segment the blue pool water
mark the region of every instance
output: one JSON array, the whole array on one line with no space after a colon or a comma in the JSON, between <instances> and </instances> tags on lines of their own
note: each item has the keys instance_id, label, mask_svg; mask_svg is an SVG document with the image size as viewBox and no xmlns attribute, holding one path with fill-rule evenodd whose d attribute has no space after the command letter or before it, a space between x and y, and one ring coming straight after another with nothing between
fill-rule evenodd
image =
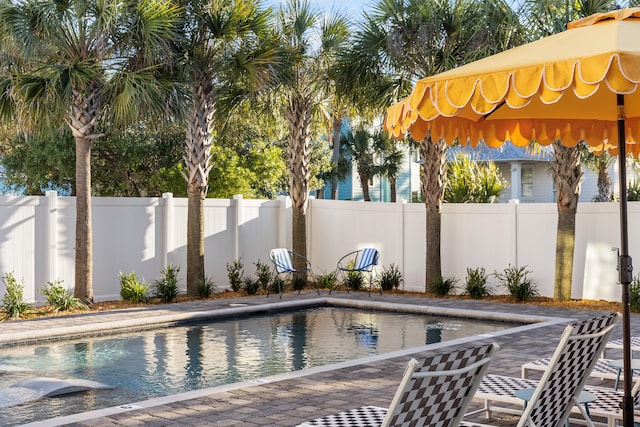
<instances>
[{"instance_id":1,"label":"blue pool water","mask_svg":"<svg viewBox=\"0 0 640 427\"><path fill-rule=\"evenodd\" d=\"M96 409L130 403L150 398L254 379L276 374L317 366L505 329L514 325L501 322L492 322L358 309L324 307L290 312L262 314L207 323L164 328L120 335L84 338L72 341L51 342L0 349L0 365L17 368L0 370L0 407L4 389L22 380L35 377L74 378L97 381L113 386L114 390L104 390L40 399L0 410L0 425L9 426Z\"/></svg>"}]
</instances>

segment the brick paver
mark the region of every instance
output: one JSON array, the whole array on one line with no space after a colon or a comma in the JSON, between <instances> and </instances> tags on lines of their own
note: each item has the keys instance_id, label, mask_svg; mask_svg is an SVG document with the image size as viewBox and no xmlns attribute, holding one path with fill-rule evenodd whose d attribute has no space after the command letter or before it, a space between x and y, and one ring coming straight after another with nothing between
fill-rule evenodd
<instances>
[{"instance_id":1,"label":"brick paver","mask_svg":"<svg viewBox=\"0 0 640 427\"><path fill-rule=\"evenodd\" d=\"M51 420L38 425L103 426L291 426L306 420L364 405L388 406L409 357L397 357L380 362L312 374L297 378L246 387L143 409L134 410L82 421L63 423L59 420ZM3 323L0 334L0 346L29 341L58 333L87 334L94 329L109 329L111 324L126 329L134 328L136 323L175 322L195 312L205 314L214 310L228 309L230 304L242 304L257 305L318 298L315 292L304 292L300 295L288 292L282 299L260 296L237 299L221 299L154 306L107 312ZM538 329L494 337L501 347L496 359L489 369L490 373L520 376L520 365L524 362L549 355L554 351L564 326L560 324ZM481 301L427 298L416 296L382 295L353 292L349 293L332 293L331 297L369 300L450 308L581 319L592 317L595 312L517 304L504 304ZM495 413L489 423L499 426L514 426L517 418ZM640 336L640 316L632 315L632 334ZM468 419L486 423L482 414ZM621 337L621 326L618 325L613 338ZM603 384L602 380L594 380L593 384ZM477 339L474 344L487 340Z\"/></svg>"}]
</instances>

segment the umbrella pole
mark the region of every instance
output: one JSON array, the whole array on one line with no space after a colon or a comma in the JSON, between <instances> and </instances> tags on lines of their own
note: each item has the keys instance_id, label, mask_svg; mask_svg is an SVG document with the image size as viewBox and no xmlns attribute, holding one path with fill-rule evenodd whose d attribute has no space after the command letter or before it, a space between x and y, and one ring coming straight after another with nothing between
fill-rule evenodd
<instances>
[{"instance_id":1,"label":"umbrella pole","mask_svg":"<svg viewBox=\"0 0 640 427\"><path fill-rule=\"evenodd\" d=\"M634 412L632 390L631 347L630 306L630 284L633 278L633 271L632 260L628 253L628 229L627 206L626 161L625 117L624 108L624 95L618 94L617 99L618 121L618 151L620 202L620 221L621 245L618 260L619 283L622 287L623 321L623 370L624 380L623 387L624 395L622 403L623 419L623 427L634 427Z\"/></svg>"}]
</instances>

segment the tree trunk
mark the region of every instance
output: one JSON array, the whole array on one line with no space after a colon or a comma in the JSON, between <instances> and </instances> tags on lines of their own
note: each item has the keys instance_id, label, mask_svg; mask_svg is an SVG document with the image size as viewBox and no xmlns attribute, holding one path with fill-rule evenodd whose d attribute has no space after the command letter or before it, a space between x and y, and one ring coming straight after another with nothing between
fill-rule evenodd
<instances>
[{"instance_id":1,"label":"tree trunk","mask_svg":"<svg viewBox=\"0 0 640 427\"><path fill-rule=\"evenodd\" d=\"M606 163L602 162L598 169L598 178L597 182L598 192L598 202L607 202L611 201L611 193L612 181L609 175Z\"/></svg>"},{"instance_id":2,"label":"tree trunk","mask_svg":"<svg viewBox=\"0 0 640 427\"><path fill-rule=\"evenodd\" d=\"M195 70L194 75L194 82L191 89L193 102L192 113L189 119L186 135L184 159L187 171L185 177L187 185L188 199L187 266L187 295L192 296L197 295L199 280L204 279L205 270L204 261L204 225L203 204L207 193L209 173L212 167L211 160L211 150L213 139L213 118L215 111L215 106L212 79L205 70Z\"/></svg>"},{"instance_id":3,"label":"tree trunk","mask_svg":"<svg viewBox=\"0 0 640 427\"><path fill-rule=\"evenodd\" d=\"M306 257L306 214L308 203L309 191L308 187L310 154L310 130L312 102L310 98L299 94L291 95L284 115L289 125L289 159L288 163L289 175L289 192L292 202L293 219L292 230L292 251ZM304 260L296 259L296 268L303 268Z\"/></svg>"},{"instance_id":4,"label":"tree trunk","mask_svg":"<svg viewBox=\"0 0 640 427\"><path fill-rule=\"evenodd\" d=\"M580 162L580 151L578 147L563 147L559 141L554 141L553 146L554 147L552 168L557 191L558 224L557 225L555 274L554 287L554 298L560 300L571 299L573 261L575 242L575 218L583 174Z\"/></svg>"},{"instance_id":5,"label":"tree trunk","mask_svg":"<svg viewBox=\"0 0 640 427\"><path fill-rule=\"evenodd\" d=\"M364 174L359 174L363 195L363 199L366 203L371 201L369 187L369 181L366 175Z\"/></svg>"},{"instance_id":6,"label":"tree trunk","mask_svg":"<svg viewBox=\"0 0 640 427\"><path fill-rule=\"evenodd\" d=\"M71 129L75 141L76 157L76 210L75 265L75 281L74 296L88 303L93 302L92 267L92 226L91 203L91 151L92 141L100 136L94 133L100 106L100 82L92 82L83 91L73 87L72 92L72 110L67 123Z\"/></svg>"},{"instance_id":7,"label":"tree trunk","mask_svg":"<svg viewBox=\"0 0 640 427\"><path fill-rule=\"evenodd\" d=\"M389 180L390 182L390 201L394 204L397 200L397 178L393 178Z\"/></svg>"},{"instance_id":8,"label":"tree trunk","mask_svg":"<svg viewBox=\"0 0 640 427\"><path fill-rule=\"evenodd\" d=\"M331 182L331 200L337 200L338 183L338 179L337 170L339 162L340 156L340 138L342 126L343 121L342 118L334 115L332 115L332 161L336 169L336 173L332 175Z\"/></svg>"},{"instance_id":9,"label":"tree trunk","mask_svg":"<svg viewBox=\"0 0 640 427\"><path fill-rule=\"evenodd\" d=\"M189 185L188 190L187 248L187 294L195 297L198 293L197 285L199 280L204 277L205 272L204 255L204 196L199 185Z\"/></svg>"},{"instance_id":10,"label":"tree trunk","mask_svg":"<svg viewBox=\"0 0 640 427\"><path fill-rule=\"evenodd\" d=\"M92 229L91 225L92 221L91 208L91 165L90 161L91 153L91 144L90 140L81 138L75 138L76 152L76 188L77 186L76 201L75 274L75 283L74 296L86 302L93 302L92 271Z\"/></svg>"},{"instance_id":11,"label":"tree trunk","mask_svg":"<svg viewBox=\"0 0 640 427\"><path fill-rule=\"evenodd\" d=\"M425 285L427 290L432 282L442 276L441 269L441 208L446 180L446 154L447 146L444 141L432 142L429 135L425 140L421 141L419 148L421 158L425 160L422 166L421 180L422 192L425 198L426 218L426 281Z\"/></svg>"}]
</instances>

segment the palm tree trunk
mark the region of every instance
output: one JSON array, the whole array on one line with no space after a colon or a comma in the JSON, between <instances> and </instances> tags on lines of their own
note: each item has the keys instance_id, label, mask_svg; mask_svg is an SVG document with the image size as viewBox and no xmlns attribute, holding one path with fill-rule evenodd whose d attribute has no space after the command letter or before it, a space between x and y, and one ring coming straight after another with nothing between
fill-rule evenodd
<instances>
[{"instance_id":1,"label":"palm tree trunk","mask_svg":"<svg viewBox=\"0 0 640 427\"><path fill-rule=\"evenodd\" d=\"M205 272L204 257L204 198L201 189L198 185L189 185L188 190L187 237L187 295L192 296L197 296L197 284L200 279L204 277Z\"/></svg>"},{"instance_id":2,"label":"palm tree trunk","mask_svg":"<svg viewBox=\"0 0 640 427\"><path fill-rule=\"evenodd\" d=\"M390 181L390 201L394 204L397 200L397 179L395 178L390 178L389 183Z\"/></svg>"},{"instance_id":3,"label":"palm tree trunk","mask_svg":"<svg viewBox=\"0 0 640 427\"><path fill-rule=\"evenodd\" d=\"M342 126L343 121L342 118L334 115L332 115L332 161L336 170L338 167L340 156L340 138ZM338 181L338 177L337 173L332 176L331 181L331 200L337 200Z\"/></svg>"},{"instance_id":4,"label":"palm tree trunk","mask_svg":"<svg viewBox=\"0 0 640 427\"><path fill-rule=\"evenodd\" d=\"M91 223L92 219L91 210L91 167L90 163L91 151L91 141L85 138L75 138L76 154L76 185L77 189L76 198L76 231L75 245L76 249L75 254L75 283L74 296L86 302L93 302L92 273L92 230Z\"/></svg>"},{"instance_id":5,"label":"palm tree trunk","mask_svg":"<svg viewBox=\"0 0 640 427\"><path fill-rule=\"evenodd\" d=\"M598 193L598 202L609 202L611 199L611 192L612 182L608 172L606 163L602 163L598 169L598 177L597 181Z\"/></svg>"},{"instance_id":6,"label":"palm tree trunk","mask_svg":"<svg viewBox=\"0 0 640 427\"><path fill-rule=\"evenodd\" d=\"M92 141L100 136L94 133L100 106L100 82L96 82L88 85L84 91L73 87L72 92L72 110L67 123L71 129L75 141L76 155L76 216L75 259L75 281L74 296L88 303L93 302L92 270L92 226L91 203L91 151Z\"/></svg>"},{"instance_id":7,"label":"palm tree trunk","mask_svg":"<svg viewBox=\"0 0 640 427\"><path fill-rule=\"evenodd\" d=\"M425 161L422 165L421 181L422 191L425 198L426 216L426 290L433 281L442 276L441 269L441 208L446 180L446 151L447 147L445 141L432 142L429 135L425 140L421 141L419 148L421 157Z\"/></svg>"},{"instance_id":8,"label":"palm tree trunk","mask_svg":"<svg viewBox=\"0 0 640 427\"><path fill-rule=\"evenodd\" d=\"M365 202L369 202L371 201L369 188L369 182L368 177L364 174L359 174L362 190L363 194L363 198Z\"/></svg>"},{"instance_id":9,"label":"palm tree trunk","mask_svg":"<svg viewBox=\"0 0 640 427\"><path fill-rule=\"evenodd\" d=\"M560 300L571 299L573 261L575 242L575 218L583 174L580 162L580 147L563 147L560 141L554 141L553 146L554 147L552 168L557 190L557 202L558 214L554 292L554 298Z\"/></svg>"},{"instance_id":10,"label":"palm tree trunk","mask_svg":"<svg viewBox=\"0 0 640 427\"><path fill-rule=\"evenodd\" d=\"M285 116L289 126L289 192L292 202L293 219L292 228L292 250L306 257L306 215L309 192L308 186L309 174L310 148L311 98L297 94L291 96L286 109ZM303 268L304 260L297 259L296 268Z\"/></svg>"},{"instance_id":11,"label":"palm tree trunk","mask_svg":"<svg viewBox=\"0 0 640 427\"><path fill-rule=\"evenodd\" d=\"M186 135L184 160L187 170L185 177L187 183L188 201L187 242L187 295L192 296L197 295L199 280L203 279L205 274L204 257L204 201L207 193L209 173L211 169L211 154L213 123L215 108L212 79L205 70L195 70L194 75L194 82L192 88L193 108Z\"/></svg>"}]
</instances>

